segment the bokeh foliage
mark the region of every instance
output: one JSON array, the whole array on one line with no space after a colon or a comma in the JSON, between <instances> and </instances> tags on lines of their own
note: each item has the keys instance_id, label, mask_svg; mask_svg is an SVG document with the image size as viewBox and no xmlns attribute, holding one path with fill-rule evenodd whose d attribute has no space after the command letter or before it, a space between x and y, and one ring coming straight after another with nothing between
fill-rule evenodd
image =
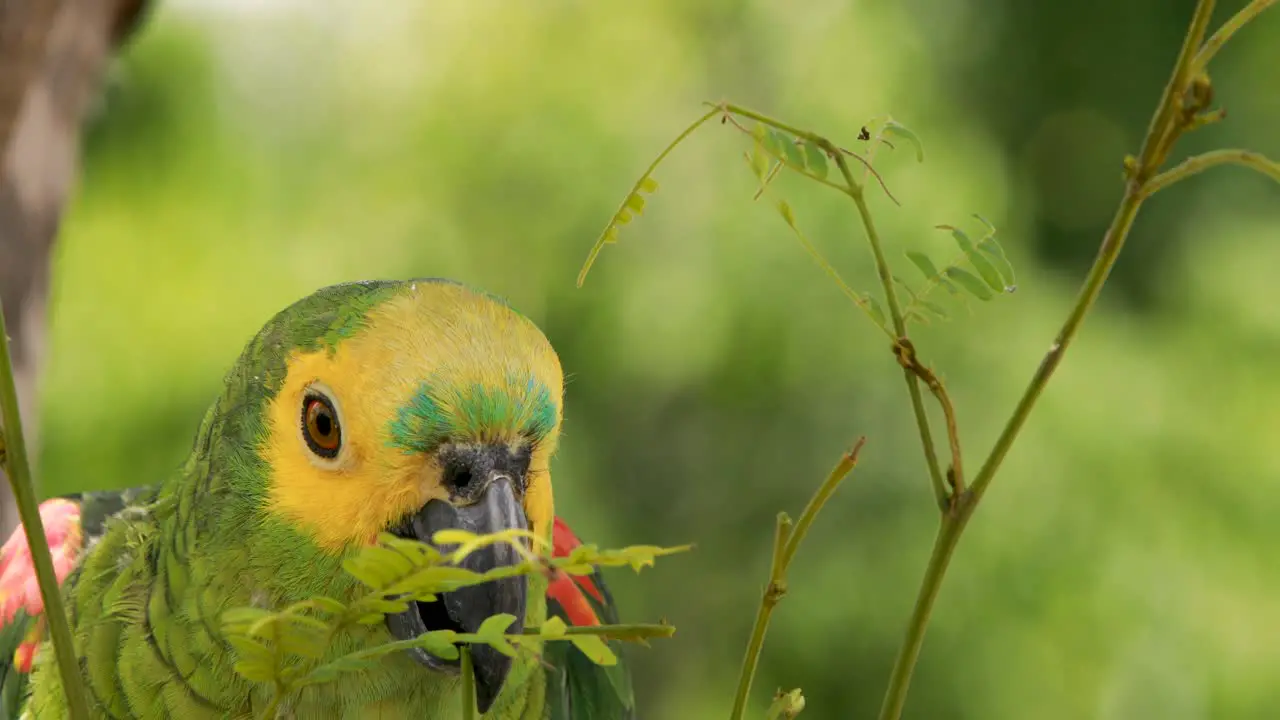
<instances>
[{"instance_id":1,"label":"bokeh foliage","mask_svg":"<svg viewBox=\"0 0 1280 720\"><path fill-rule=\"evenodd\" d=\"M910 410L886 344L801 252L769 202L749 202L756 180L741 168L739 136L708 132L665 168L661 194L580 291L573 282L585 252L631 181L702 99L724 95L851 139L865 120L890 111L930 142L925 164L900 149L877 162L903 208L875 196L875 216L891 252L920 248L945 258L955 241L932 227L979 213L994 223L1019 275L1017 296L915 334L956 399L970 452L982 455L1047 345L1121 193L1119 158L1136 146L1190 13L1191 1L1069 4L932 0L856 3L816 0L800 13L784 2L519 3L401 3L374 13L360 3L274 3L275 9L237 12L190 0L163 4L129 53L89 140L83 184L58 248L40 475L45 493L152 482L186 454L201 413L242 344L277 309L323 284L375 276L446 275L506 296L546 330L571 375L563 446L553 468L559 510L583 537L602 545L699 543L697 552L668 560L659 576L610 575L630 619L670 618L678 637L637 653L637 695L653 718L723 715L767 568L774 514L797 506L856 434L870 438L856 477L825 510L791 572L793 590L775 615L756 688L804 687L807 718L865 717L876 710L936 522ZM1274 359L1280 346L1280 304L1270 276L1280 260L1280 211L1275 188L1248 172L1225 170L1161 193L1141 216L1116 278L1020 439L953 564L921 659L906 715L913 718L1260 717L1273 708L1280 584L1272 568L1280 464L1269 442L1280 427ZM1191 138L1185 150L1244 144L1280 156L1280 105L1267 89L1280 59L1280 16L1269 15L1245 32L1215 65L1218 94L1233 120ZM810 237L858 288L876 285L849 203L778 178Z\"/></svg>"}]
</instances>

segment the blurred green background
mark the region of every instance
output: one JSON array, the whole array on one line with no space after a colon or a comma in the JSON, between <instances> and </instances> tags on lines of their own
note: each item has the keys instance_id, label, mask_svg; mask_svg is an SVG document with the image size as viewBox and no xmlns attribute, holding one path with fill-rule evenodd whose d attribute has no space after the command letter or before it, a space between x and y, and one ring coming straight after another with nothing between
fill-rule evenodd
<instances>
[{"instance_id":1,"label":"blurred green background","mask_svg":"<svg viewBox=\"0 0 1280 720\"><path fill-rule=\"evenodd\" d=\"M640 575L610 576L628 618L672 620L678 636L632 653L645 718L725 717L767 566L774 514L799 507L855 436L869 436L861 467L819 520L792 571L791 591L775 616L755 690L757 713L776 687L804 687L810 719L873 717L928 553L936 518L905 391L885 341L804 254L768 202L753 202L741 135L710 124L658 172L663 188L578 290L573 280L592 241L643 167L711 99L729 98L853 145L861 123L887 111L923 136L928 157L919 166L907 151L880 154L880 167L903 207L876 196L873 207L896 263L907 248L948 256L950 239L931 227L980 213L994 222L1019 274L1019 291L915 334L958 402L969 467L976 469L1064 316L1121 194L1120 158L1137 149L1194 3L1189 0L1068 3L708 0L366 3L167 0L124 55L88 139L83 179L57 248L40 472L46 493L154 482L182 461L203 410L242 345L273 312L324 284L373 277L449 276L506 296L547 331L570 375L564 443L554 466L557 508L585 538L605 544L697 542L697 550ZM1274 718L1280 653L1280 576L1277 572L1280 292L1271 285L1280 259L1280 194L1244 170L1221 169L1160 195L1144 210L1111 285L1022 436L957 554L924 649L906 714L913 718ZM1231 119L1193 136L1181 150L1246 145L1280 156L1280 14L1252 26L1215 63L1214 83ZM835 194L794 180L779 184L805 229L860 290L877 287L853 207ZM1223 2L1215 24L1242 3Z\"/></svg>"}]
</instances>

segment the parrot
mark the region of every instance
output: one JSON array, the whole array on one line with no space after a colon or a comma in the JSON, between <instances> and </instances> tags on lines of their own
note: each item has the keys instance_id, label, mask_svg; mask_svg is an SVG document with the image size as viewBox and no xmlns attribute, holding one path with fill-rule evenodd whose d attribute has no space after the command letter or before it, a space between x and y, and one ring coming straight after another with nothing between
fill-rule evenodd
<instances>
[{"instance_id":1,"label":"parrot","mask_svg":"<svg viewBox=\"0 0 1280 720\"><path fill-rule=\"evenodd\" d=\"M85 492L48 499L39 507L94 718L257 718L269 704L265 689L235 673L236 655L218 621L224 611L239 607L278 608L321 595L350 603L362 589L342 563L384 533L427 542L438 529L463 529L480 534L525 529L548 541L555 556L566 556L582 543L555 513L549 466L558 444L563 416L564 374L552 344L535 324L499 297L445 278L355 281L321 288L275 314L245 346L199 426L186 462L158 483L122 490ZM460 588L335 636L322 660L443 628L473 633L488 616L507 612L517 618L508 633L540 625L553 616L574 627L618 623L617 608L597 566L589 574L533 573ZM615 666L596 665L571 642L546 642L540 653L509 657L484 644L471 645L476 709L491 720L630 720L636 717L630 672L621 653ZM461 718L460 664L414 647L388 654L332 683L305 686L286 701L277 718ZM54 719L69 715L25 536L21 527L0 550L0 718ZM469 554L461 565L479 573L522 560L510 543L496 543Z\"/></svg>"}]
</instances>

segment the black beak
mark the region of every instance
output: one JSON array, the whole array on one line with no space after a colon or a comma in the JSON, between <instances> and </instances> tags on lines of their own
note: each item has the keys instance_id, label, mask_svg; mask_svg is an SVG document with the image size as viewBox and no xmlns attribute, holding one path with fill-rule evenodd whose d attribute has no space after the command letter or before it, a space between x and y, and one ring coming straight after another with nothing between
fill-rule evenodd
<instances>
[{"instance_id":1,"label":"black beak","mask_svg":"<svg viewBox=\"0 0 1280 720\"><path fill-rule=\"evenodd\" d=\"M455 453L446 466L446 480L455 479L452 489L459 502L473 501L461 506L433 499L392 532L398 535L430 543L434 532L446 529L459 529L478 534L487 534L513 528L527 529L527 521L516 493L516 485L523 472L515 476L495 460L495 453L506 454L506 449L485 449ZM413 603L407 611L387 616L388 629L398 639L411 639L433 630L450 629L465 633L474 633L484 620L495 614L507 613L517 618L507 631L517 633L523 629L527 599L527 583L523 576L504 578L443 593L438 601L430 603ZM483 644L470 645L476 684L477 709L482 713L487 711L500 691L511 666L512 659ZM506 543L498 543L474 550L458 566L478 573L520 563L522 558L515 548ZM436 670L457 671L460 663L439 658L421 649L416 648L409 651L418 661ZM451 552L453 546L438 546L442 552ZM465 484L456 481L465 477Z\"/></svg>"}]
</instances>

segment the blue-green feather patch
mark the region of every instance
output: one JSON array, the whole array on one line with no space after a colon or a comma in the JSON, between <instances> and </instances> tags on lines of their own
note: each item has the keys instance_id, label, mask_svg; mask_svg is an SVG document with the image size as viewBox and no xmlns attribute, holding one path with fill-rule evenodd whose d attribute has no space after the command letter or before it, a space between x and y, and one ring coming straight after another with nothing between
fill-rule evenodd
<instances>
[{"instance_id":1,"label":"blue-green feather patch","mask_svg":"<svg viewBox=\"0 0 1280 720\"><path fill-rule=\"evenodd\" d=\"M424 382L399 411L389 427L390 443L409 453L429 453L447 440L476 441L493 441L519 435L537 443L547 437L555 426L558 411L550 391L544 384L529 376L522 382L513 378L503 386L496 386L472 383L461 386L431 381Z\"/></svg>"}]
</instances>

